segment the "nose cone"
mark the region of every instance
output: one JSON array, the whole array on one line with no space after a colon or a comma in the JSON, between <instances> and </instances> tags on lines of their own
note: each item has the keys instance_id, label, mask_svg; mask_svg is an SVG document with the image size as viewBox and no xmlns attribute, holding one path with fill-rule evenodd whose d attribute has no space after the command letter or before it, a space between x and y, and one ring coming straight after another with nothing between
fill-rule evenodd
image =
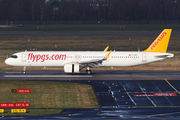
<instances>
[{"instance_id":1,"label":"nose cone","mask_svg":"<svg viewBox=\"0 0 180 120\"><path fill-rule=\"evenodd\" d=\"M5 64L10 65L10 59L9 58L5 60Z\"/></svg>"}]
</instances>

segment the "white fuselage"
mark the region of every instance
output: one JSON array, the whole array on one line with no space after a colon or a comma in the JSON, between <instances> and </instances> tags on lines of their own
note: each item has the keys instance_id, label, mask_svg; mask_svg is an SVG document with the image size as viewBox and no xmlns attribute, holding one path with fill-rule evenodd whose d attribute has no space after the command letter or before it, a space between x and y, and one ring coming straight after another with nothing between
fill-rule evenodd
<instances>
[{"instance_id":1,"label":"white fuselage","mask_svg":"<svg viewBox=\"0 0 180 120\"><path fill-rule=\"evenodd\" d=\"M5 60L5 63L9 65L16 66L20 66L25 67L23 66L30 67L60 67L64 66L64 64L68 63L72 63L79 64L79 63L84 61L99 60L104 58L108 53L108 52L85 51L82 52L72 51L27 51L23 52L19 52L12 55L17 56L17 58L15 58L11 57ZM147 52L127 51L128 52L115 51L113 52L112 52L107 60L103 61L101 66L108 67L123 67L140 65L158 61L173 57L174 55L175 54L167 53Z\"/></svg>"}]
</instances>

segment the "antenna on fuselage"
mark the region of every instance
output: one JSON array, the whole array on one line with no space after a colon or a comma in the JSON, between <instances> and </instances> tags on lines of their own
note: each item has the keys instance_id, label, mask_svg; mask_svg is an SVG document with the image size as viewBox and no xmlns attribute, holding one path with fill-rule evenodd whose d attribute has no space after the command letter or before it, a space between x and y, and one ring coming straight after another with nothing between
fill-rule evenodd
<instances>
[{"instance_id":1,"label":"antenna on fuselage","mask_svg":"<svg viewBox=\"0 0 180 120\"><path fill-rule=\"evenodd\" d=\"M140 47L137 47L138 52L140 52Z\"/></svg>"},{"instance_id":2,"label":"antenna on fuselage","mask_svg":"<svg viewBox=\"0 0 180 120\"><path fill-rule=\"evenodd\" d=\"M140 42L142 41L138 40L137 45L137 51L140 52Z\"/></svg>"}]
</instances>

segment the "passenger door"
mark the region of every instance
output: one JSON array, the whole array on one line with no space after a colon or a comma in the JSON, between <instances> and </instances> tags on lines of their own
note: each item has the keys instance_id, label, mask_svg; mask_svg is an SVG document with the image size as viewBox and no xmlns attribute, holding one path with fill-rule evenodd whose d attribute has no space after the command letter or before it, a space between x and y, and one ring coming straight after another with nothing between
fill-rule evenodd
<instances>
[{"instance_id":1,"label":"passenger door","mask_svg":"<svg viewBox=\"0 0 180 120\"><path fill-rule=\"evenodd\" d=\"M146 53L142 53L142 62L147 62L147 54Z\"/></svg>"},{"instance_id":2,"label":"passenger door","mask_svg":"<svg viewBox=\"0 0 180 120\"><path fill-rule=\"evenodd\" d=\"M26 53L22 53L22 62L26 62Z\"/></svg>"}]
</instances>

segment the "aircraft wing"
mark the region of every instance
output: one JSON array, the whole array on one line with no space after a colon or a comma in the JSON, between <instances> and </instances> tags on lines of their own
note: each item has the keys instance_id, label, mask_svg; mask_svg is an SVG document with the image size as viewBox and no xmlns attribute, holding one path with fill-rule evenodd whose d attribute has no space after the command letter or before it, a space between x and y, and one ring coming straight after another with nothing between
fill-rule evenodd
<instances>
[{"instance_id":1,"label":"aircraft wing","mask_svg":"<svg viewBox=\"0 0 180 120\"><path fill-rule=\"evenodd\" d=\"M81 61L77 63L82 64L87 64L89 63L100 62L101 64L102 60L103 59L91 59L93 60L85 61Z\"/></svg>"},{"instance_id":2,"label":"aircraft wing","mask_svg":"<svg viewBox=\"0 0 180 120\"><path fill-rule=\"evenodd\" d=\"M89 67L94 68L98 67L103 66L102 63L103 61L108 59L112 51L112 49L108 54L107 56L102 59L94 59L87 61L82 61L78 62L80 64L85 67L82 68Z\"/></svg>"},{"instance_id":3,"label":"aircraft wing","mask_svg":"<svg viewBox=\"0 0 180 120\"><path fill-rule=\"evenodd\" d=\"M102 60L90 60L92 61L87 61L77 62L80 64L85 67L82 68L91 67L89 68L94 68L98 67L103 66L102 64Z\"/></svg>"}]
</instances>

